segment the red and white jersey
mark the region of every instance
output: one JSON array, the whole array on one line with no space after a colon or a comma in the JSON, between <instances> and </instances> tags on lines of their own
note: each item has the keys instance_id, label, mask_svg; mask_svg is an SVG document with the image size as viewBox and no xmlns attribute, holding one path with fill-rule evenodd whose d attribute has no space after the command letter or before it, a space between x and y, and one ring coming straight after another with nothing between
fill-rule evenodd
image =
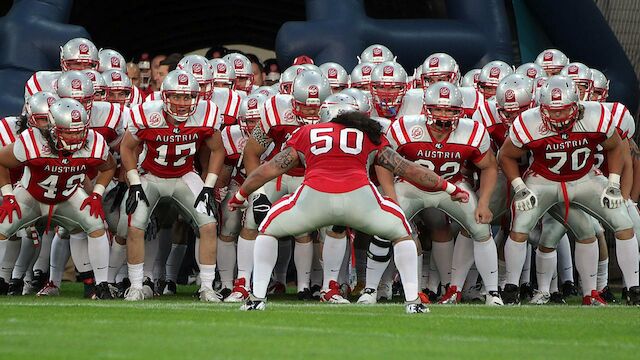
<instances>
[{"instance_id":1,"label":"red and white jersey","mask_svg":"<svg viewBox=\"0 0 640 360\"><path fill-rule=\"evenodd\" d=\"M78 188L82 186L87 171L92 168L98 168L106 162L109 156L109 148L103 137L92 129L88 131L86 143L83 148L66 156L61 153L53 154L49 144L39 129L30 128L21 133L14 145L13 152L16 159L25 164L24 173L20 181L21 185L37 200L45 204L57 204L66 200L73 195Z\"/></svg>"},{"instance_id":2,"label":"red and white jersey","mask_svg":"<svg viewBox=\"0 0 640 360\"><path fill-rule=\"evenodd\" d=\"M510 129L509 135L512 142L516 147L530 150L534 161L528 169L550 180L561 182L576 180L586 175L594 166L594 156L597 146L613 135L615 128L612 121L610 111L602 104L595 102L580 102L584 107L583 117L575 121L571 130L565 133L559 134L547 128L542 121L539 107L525 111L515 120Z\"/></svg>"},{"instance_id":3,"label":"red and white jersey","mask_svg":"<svg viewBox=\"0 0 640 360\"><path fill-rule=\"evenodd\" d=\"M472 119L483 124L487 130L496 147L496 150L500 148L508 136L508 127L502 120L497 110L496 103L495 101L483 101L474 113Z\"/></svg>"},{"instance_id":4,"label":"red and white jersey","mask_svg":"<svg viewBox=\"0 0 640 360\"><path fill-rule=\"evenodd\" d=\"M159 100L162 100L161 91L154 91L145 97L143 102Z\"/></svg>"},{"instance_id":5,"label":"red and white jersey","mask_svg":"<svg viewBox=\"0 0 640 360\"><path fill-rule=\"evenodd\" d=\"M137 86L133 85L132 88L130 103L129 105L132 106L140 104L145 101L144 100L143 96L140 90Z\"/></svg>"},{"instance_id":6,"label":"red and white jersey","mask_svg":"<svg viewBox=\"0 0 640 360\"><path fill-rule=\"evenodd\" d=\"M59 77L62 73L61 71L37 71L29 78L25 85L25 91L24 96L25 102L35 93L41 91L47 91L55 94L57 91L57 81Z\"/></svg>"},{"instance_id":7,"label":"red and white jersey","mask_svg":"<svg viewBox=\"0 0 640 360\"><path fill-rule=\"evenodd\" d=\"M294 149L299 153L299 157L306 167L303 184L321 192L332 193L346 193L370 184L368 173L379 151L389 144L385 137L381 135L381 143L376 145L360 130L347 127L341 124L329 122L320 124L307 125L294 132L286 144Z\"/></svg>"},{"instance_id":8,"label":"red and white jersey","mask_svg":"<svg viewBox=\"0 0 640 360\"><path fill-rule=\"evenodd\" d=\"M237 123L237 117L241 102L242 102L242 97L237 91L226 88L221 88L217 87L213 89L213 94L211 99L219 108L223 118L223 123L225 126L235 124Z\"/></svg>"},{"instance_id":9,"label":"red and white jersey","mask_svg":"<svg viewBox=\"0 0 640 360\"><path fill-rule=\"evenodd\" d=\"M635 132L635 122L625 105L618 102L612 103L601 103L611 111L612 121L622 140L632 139ZM604 152L602 146L598 145L595 157L596 162L595 167L601 170L605 177L609 175L606 152Z\"/></svg>"},{"instance_id":10,"label":"red and white jersey","mask_svg":"<svg viewBox=\"0 0 640 360\"><path fill-rule=\"evenodd\" d=\"M389 127L391 126L392 122L391 120L381 117L373 116L372 115L371 119L379 123L382 127L382 132L385 133L386 133Z\"/></svg>"},{"instance_id":11,"label":"red and white jersey","mask_svg":"<svg viewBox=\"0 0 640 360\"><path fill-rule=\"evenodd\" d=\"M397 114L393 117L388 120L392 121L402 116L417 115L422 113L423 107L423 102L424 92L422 88L417 89L409 89L405 94ZM373 106L371 117L385 118L379 114L375 106Z\"/></svg>"},{"instance_id":12,"label":"red and white jersey","mask_svg":"<svg viewBox=\"0 0 640 360\"><path fill-rule=\"evenodd\" d=\"M145 171L162 178L178 178L194 170L194 154L207 138L213 136L214 132L219 129L221 120L217 106L212 101L199 101L195 113L183 122L178 122L176 126L167 121L162 101L146 101L142 104L130 108L130 121L127 129L136 139L141 141L144 147L139 160L140 167Z\"/></svg>"},{"instance_id":13,"label":"red and white jersey","mask_svg":"<svg viewBox=\"0 0 640 360\"><path fill-rule=\"evenodd\" d=\"M125 130L121 114L129 109L118 104L101 101L94 101L91 110L89 122L90 122L90 127L102 135L110 146L115 146L121 139Z\"/></svg>"},{"instance_id":14,"label":"red and white jersey","mask_svg":"<svg viewBox=\"0 0 640 360\"><path fill-rule=\"evenodd\" d=\"M221 131L222 142L225 150L225 157L224 164L234 168L233 175L234 173L233 179L237 181L240 185L246 177L246 173L240 159L245 146L248 140L248 137L238 124L227 126Z\"/></svg>"},{"instance_id":15,"label":"red and white jersey","mask_svg":"<svg viewBox=\"0 0 640 360\"><path fill-rule=\"evenodd\" d=\"M460 119L457 127L443 141L438 141L432 136L424 115L403 117L391 125L387 136L392 147L401 155L407 159L432 170L442 177L454 183L463 180L464 174L460 171L464 164L468 160L474 163L480 162L490 149L490 139L488 133L482 124L467 118ZM422 190L429 191L429 190L407 179L402 179L411 183Z\"/></svg>"},{"instance_id":16,"label":"red and white jersey","mask_svg":"<svg viewBox=\"0 0 640 360\"><path fill-rule=\"evenodd\" d=\"M286 146L286 142L290 138L292 133L302 126L293 112L293 96L285 94L279 94L272 97L265 103L261 113L260 125L265 134L274 141L274 148L265 160L270 160ZM304 176L304 166L299 166L290 170L287 174L293 176Z\"/></svg>"},{"instance_id":17,"label":"red and white jersey","mask_svg":"<svg viewBox=\"0 0 640 360\"><path fill-rule=\"evenodd\" d=\"M465 116L471 118L479 106L483 104L485 100L483 95L473 87L458 87L462 95L463 103L463 107Z\"/></svg>"},{"instance_id":18,"label":"red and white jersey","mask_svg":"<svg viewBox=\"0 0 640 360\"><path fill-rule=\"evenodd\" d=\"M1 147L4 147L14 143L19 136L19 126L20 118L15 116L11 117L7 117L0 120L0 143ZM19 166L15 168L9 169L11 183L14 184L21 178L23 171L23 166Z\"/></svg>"}]
</instances>

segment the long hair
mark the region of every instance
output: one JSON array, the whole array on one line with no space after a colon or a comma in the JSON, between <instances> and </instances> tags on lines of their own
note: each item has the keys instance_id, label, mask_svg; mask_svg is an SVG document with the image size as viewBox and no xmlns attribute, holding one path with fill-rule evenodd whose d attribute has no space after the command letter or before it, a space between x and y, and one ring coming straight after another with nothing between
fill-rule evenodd
<instances>
[{"instance_id":1,"label":"long hair","mask_svg":"<svg viewBox=\"0 0 640 360\"><path fill-rule=\"evenodd\" d=\"M377 145L381 144L382 127L379 123L372 119L362 112L347 112L339 115L330 121L332 122L363 131L374 144Z\"/></svg>"}]
</instances>

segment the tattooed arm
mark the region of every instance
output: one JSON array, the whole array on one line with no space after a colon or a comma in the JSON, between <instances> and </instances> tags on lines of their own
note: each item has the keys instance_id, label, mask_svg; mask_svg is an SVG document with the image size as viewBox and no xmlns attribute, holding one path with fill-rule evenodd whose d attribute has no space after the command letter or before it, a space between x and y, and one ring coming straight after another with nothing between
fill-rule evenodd
<instances>
[{"instance_id":1,"label":"tattooed arm","mask_svg":"<svg viewBox=\"0 0 640 360\"><path fill-rule=\"evenodd\" d=\"M242 185L239 191L244 197L246 197L253 192L269 181L285 173L294 167L299 164L299 158L296 150L290 147L287 147L276 155L273 159L261 165L253 171L251 173Z\"/></svg>"},{"instance_id":2,"label":"tattooed arm","mask_svg":"<svg viewBox=\"0 0 640 360\"><path fill-rule=\"evenodd\" d=\"M425 167L416 164L405 159L394 150L386 146L383 150L379 151L378 155L376 159L377 164L389 170L395 174L430 189L444 191L450 194L454 200L459 200L464 202L468 201L468 193L457 186L448 182L431 170Z\"/></svg>"}]
</instances>

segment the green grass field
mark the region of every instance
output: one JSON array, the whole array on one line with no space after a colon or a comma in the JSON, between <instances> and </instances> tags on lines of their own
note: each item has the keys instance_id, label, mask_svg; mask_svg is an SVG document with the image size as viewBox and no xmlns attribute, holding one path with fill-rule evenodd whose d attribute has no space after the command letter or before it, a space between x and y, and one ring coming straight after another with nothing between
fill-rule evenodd
<instances>
[{"instance_id":1,"label":"green grass field","mask_svg":"<svg viewBox=\"0 0 640 360\"><path fill-rule=\"evenodd\" d=\"M284 299L270 301L265 312L240 312L237 304L206 304L195 301L190 295L194 287L181 287L177 297L167 297L136 303L126 303L121 300L103 302L81 299L81 285L63 283L63 296L56 298L0 297L0 359L144 359L275 358L410 358L525 358L582 358L637 359L640 352L640 309L636 307L612 306L605 308L586 308L578 306L529 306L494 308L479 305L431 306L431 314L406 316L402 304L381 304L374 306L347 305L343 306L301 302Z\"/></svg>"}]
</instances>

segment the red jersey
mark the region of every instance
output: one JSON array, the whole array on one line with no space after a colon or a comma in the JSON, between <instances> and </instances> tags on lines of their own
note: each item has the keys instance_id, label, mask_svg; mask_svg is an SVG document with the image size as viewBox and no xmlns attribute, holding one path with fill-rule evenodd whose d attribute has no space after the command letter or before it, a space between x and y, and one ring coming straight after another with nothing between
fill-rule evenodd
<instances>
[{"instance_id":1,"label":"red jersey","mask_svg":"<svg viewBox=\"0 0 640 360\"><path fill-rule=\"evenodd\" d=\"M285 144L299 152L300 159L306 166L303 183L318 191L329 193L346 193L370 184L368 173L379 151L389 144L385 137L381 135L381 145L374 145L365 133L357 129L330 122L326 123L309 125L299 128Z\"/></svg>"},{"instance_id":2,"label":"red jersey","mask_svg":"<svg viewBox=\"0 0 640 360\"><path fill-rule=\"evenodd\" d=\"M603 103L603 105L611 111L612 121L622 140L632 139L635 133L635 121L633 117L625 106L618 102L613 103ZM607 159L606 154L603 150L602 146L597 146L597 152L595 155L596 167L601 170L605 177L609 175Z\"/></svg>"},{"instance_id":3,"label":"red jersey","mask_svg":"<svg viewBox=\"0 0 640 360\"><path fill-rule=\"evenodd\" d=\"M88 169L100 167L106 162L109 156L109 147L101 135L92 130L88 131L85 147L67 156L52 153L49 144L42 134L40 130L31 128L21 133L14 145L13 152L16 159L25 164L24 174L20 181L21 185L37 200L42 203L53 205L60 203L69 199L82 184Z\"/></svg>"},{"instance_id":4,"label":"red jersey","mask_svg":"<svg viewBox=\"0 0 640 360\"><path fill-rule=\"evenodd\" d=\"M7 117L0 120L0 145L4 147L15 142L17 137L19 136L18 131L18 123L21 119L18 117ZM17 183L21 177L23 173L24 166L19 166L15 168L9 169L10 175L10 180L12 184Z\"/></svg>"},{"instance_id":5,"label":"red jersey","mask_svg":"<svg viewBox=\"0 0 640 360\"><path fill-rule=\"evenodd\" d=\"M232 125L224 128L221 132L222 141L225 151L225 157L224 164L233 167L232 177L238 184L242 184L246 177L246 173L243 165L240 159L248 138L245 133L240 127L239 125Z\"/></svg>"},{"instance_id":6,"label":"red jersey","mask_svg":"<svg viewBox=\"0 0 640 360\"><path fill-rule=\"evenodd\" d=\"M176 126L167 121L162 101L146 101L142 104L132 107L130 111L130 120L128 124L128 130L136 139L141 141L144 147L139 160L140 167L145 171L162 178L178 178L194 170L194 156L197 150L207 138L211 137L220 125L220 118L217 106L210 101L200 101L194 114L183 122L178 122Z\"/></svg>"},{"instance_id":7,"label":"red jersey","mask_svg":"<svg viewBox=\"0 0 640 360\"><path fill-rule=\"evenodd\" d=\"M467 160L476 163L480 162L490 149L490 139L484 126L478 122L465 118L460 119L457 128L441 141L438 141L432 136L424 115L403 117L392 124L388 131L388 137L393 148L401 155L407 159L432 170L442 177L453 183L463 180L464 176L461 170ZM426 191L434 191L403 178L420 189Z\"/></svg>"},{"instance_id":8,"label":"red jersey","mask_svg":"<svg viewBox=\"0 0 640 360\"><path fill-rule=\"evenodd\" d=\"M260 125L265 134L274 141L274 147L265 160L270 160L286 146L286 142L290 138L292 133L301 126L293 112L293 98L289 95L278 94L272 97L265 103L261 113ZM303 166L297 166L287 172L288 175L297 177L304 176L305 170Z\"/></svg>"},{"instance_id":9,"label":"red jersey","mask_svg":"<svg viewBox=\"0 0 640 360\"><path fill-rule=\"evenodd\" d=\"M594 168L594 156L597 146L613 135L614 129L610 111L602 104L595 102L580 102L584 109L582 117L575 122L571 130L565 133L559 134L547 128L542 121L539 107L524 111L512 124L509 135L514 146L530 150L533 157L533 162L528 169L550 180L560 182L573 181L581 178Z\"/></svg>"}]
</instances>

